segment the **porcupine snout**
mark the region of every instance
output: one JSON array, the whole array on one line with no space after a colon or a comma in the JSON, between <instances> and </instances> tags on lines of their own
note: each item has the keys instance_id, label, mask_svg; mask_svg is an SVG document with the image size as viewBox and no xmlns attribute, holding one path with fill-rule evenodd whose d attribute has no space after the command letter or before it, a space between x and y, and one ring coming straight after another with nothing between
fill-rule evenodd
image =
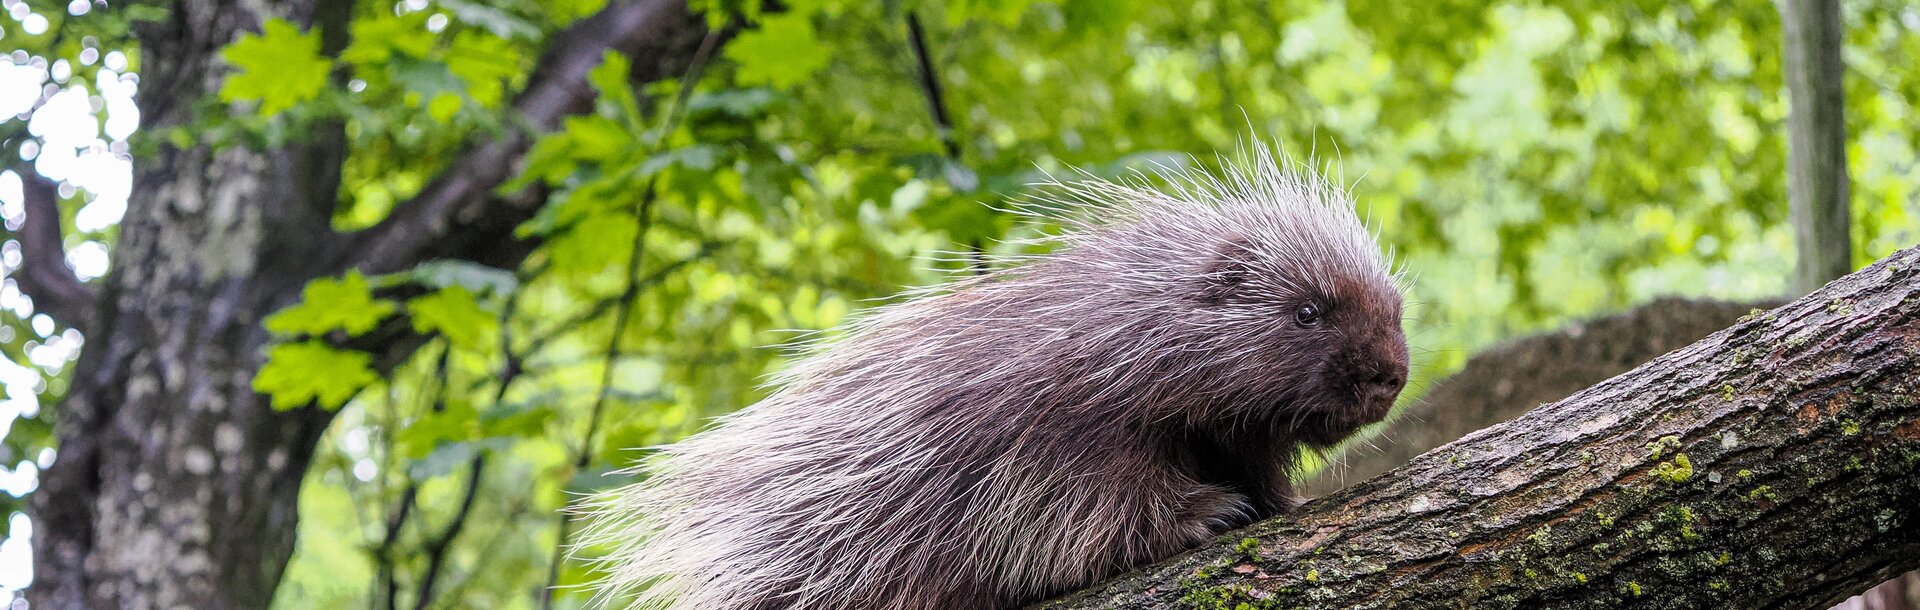
<instances>
[{"instance_id":1,"label":"porcupine snout","mask_svg":"<svg viewBox=\"0 0 1920 610\"><path fill-rule=\"evenodd\" d=\"M1354 389L1357 405L1365 423L1371 423L1385 417L1407 382L1409 370L1409 354L1403 331L1396 327L1378 331L1355 347L1360 353L1353 355L1349 382Z\"/></svg>"}]
</instances>

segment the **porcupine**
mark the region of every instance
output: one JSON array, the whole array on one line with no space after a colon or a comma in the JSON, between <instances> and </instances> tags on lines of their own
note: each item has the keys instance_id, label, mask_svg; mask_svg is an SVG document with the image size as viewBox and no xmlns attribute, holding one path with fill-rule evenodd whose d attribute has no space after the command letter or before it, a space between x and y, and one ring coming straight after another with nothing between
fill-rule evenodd
<instances>
[{"instance_id":1,"label":"porcupine","mask_svg":"<svg viewBox=\"0 0 1920 610\"><path fill-rule=\"evenodd\" d=\"M592 499L585 546L604 548L602 598L649 610L989 610L1036 601L1193 547L1220 533L1291 508L1290 473L1302 446L1325 448L1386 415L1406 380L1409 356L1402 328L1402 287L1347 194L1308 169L1283 169L1263 146L1216 178L1188 171L1166 172L1167 186L1088 180L1058 184L1038 203L1074 209L1054 253L949 284L867 313L774 380L775 393L685 440L662 448L634 470L643 481Z\"/></svg>"}]
</instances>

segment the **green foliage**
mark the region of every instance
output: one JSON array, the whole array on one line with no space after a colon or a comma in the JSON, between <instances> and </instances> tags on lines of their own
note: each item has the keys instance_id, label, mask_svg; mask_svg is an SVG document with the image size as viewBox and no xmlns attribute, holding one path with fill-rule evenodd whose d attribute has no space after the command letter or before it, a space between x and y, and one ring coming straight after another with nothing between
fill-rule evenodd
<instances>
[{"instance_id":1,"label":"green foliage","mask_svg":"<svg viewBox=\"0 0 1920 610\"><path fill-rule=\"evenodd\" d=\"M423 334L445 336L456 348L468 350L483 350L493 338L496 316L484 310L469 290L459 285L453 285L430 294L409 300L407 308L414 330Z\"/></svg>"},{"instance_id":2,"label":"green foliage","mask_svg":"<svg viewBox=\"0 0 1920 610\"><path fill-rule=\"evenodd\" d=\"M371 357L367 353L336 349L317 339L277 345L270 349L267 362L254 378L252 385L255 391L271 396L273 408L282 410L298 408L311 403L326 409L338 408L364 387L377 381L379 377L370 366Z\"/></svg>"},{"instance_id":3,"label":"green foliage","mask_svg":"<svg viewBox=\"0 0 1920 610\"><path fill-rule=\"evenodd\" d=\"M765 19L756 29L743 34L726 48L725 55L739 64L736 77L740 85L769 85L775 88L788 88L805 81L829 63L829 50L816 36L811 17L805 14L786 14Z\"/></svg>"},{"instance_id":4,"label":"green foliage","mask_svg":"<svg viewBox=\"0 0 1920 610\"><path fill-rule=\"evenodd\" d=\"M425 24L428 14L421 12L402 15L381 14L353 21L350 27L352 35L350 44L342 51L340 59L352 64L375 65L393 60L396 56L414 59L426 59L432 51L435 44L435 35L426 29Z\"/></svg>"},{"instance_id":5,"label":"green foliage","mask_svg":"<svg viewBox=\"0 0 1920 610\"><path fill-rule=\"evenodd\" d=\"M320 41L317 33L302 33L294 24L282 19L267 21L260 35L246 34L223 50L220 56L239 71L225 80L220 89L220 100L229 102L242 101L259 102L258 111L263 116L272 117L299 103L316 98L326 86L330 62L319 55Z\"/></svg>"},{"instance_id":6,"label":"green foliage","mask_svg":"<svg viewBox=\"0 0 1920 610\"><path fill-rule=\"evenodd\" d=\"M301 302L275 313L266 319L265 324L268 330L281 335L320 335L337 330L345 332L349 336L358 336L371 330L396 310L397 306L389 301L374 298L365 277L356 272L351 272L338 279L324 278L312 281L303 290Z\"/></svg>"}]
</instances>

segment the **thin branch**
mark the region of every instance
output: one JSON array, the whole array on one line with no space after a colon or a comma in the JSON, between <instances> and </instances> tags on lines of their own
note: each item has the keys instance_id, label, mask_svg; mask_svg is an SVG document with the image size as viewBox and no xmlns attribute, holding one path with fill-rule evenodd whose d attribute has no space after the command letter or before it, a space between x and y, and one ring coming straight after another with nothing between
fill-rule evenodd
<instances>
[{"instance_id":1,"label":"thin branch","mask_svg":"<svg viewBox=\"0 0 1920 610\"><path fill-rule=\"evenodd\" d=\"M402 511L410 510L411 498L404 500L399 509L391 510L383 522L385 527L383 539L372 554L376 566L374 581L369 589L368 606L370 610L392 609L394 604L391 584L395 571L390 551L397 542L399 526L406 518ZM385 421L380 425L383 449L379 466L380 473L376 480L376 497L384 501L389 489L389 473L393 471L395 422L399 422L396 391L392 383L387 385L382 402ZM387 591L385 606L379 604L381 591Z\"/></svg>"},{"instance_id":2,"label":"thin branch","mask_svg":"<svg viewBox=\"0 0 1920 610\"><path fill-rule=\"evenodd\" d=\"M427 568L421 580L419 593L416 597L415 610L425 610L431 606L438 576L443 568L453 542L464 528L467 523L485 472L489 454L483 451L474 456L469 464L469 475L465 483L465 491L457 511L440 535L427 542L426 549L429 560Z\"/></svg>"},{"instance_id":3,"label":"thin branch","mask_svg":"<svg viewBox=\"0 0 1920 610\"><path fill-rule=\"evenodd\" d=\"M19 269L12 275L20 290L33 299L36 309L86 334L95 315L97 290L80 280L66 263L57 184L41 175L28 164L19 164L14 171L22 178L25 201L25 216L15 235L20 245L22 259Z\"/></svg>"},{"instance_id":4,"label":"thin branch","mask_svg":"<svg viewBox=\"0 0 1920 610\"><path fill-rule=\"evenodd\" d=\"M384 610L397 609L398 584L392 550L397 545L400 534L411 515L418 496L419 483L409 476L406 488L402 492L399 504L387 523L383 540L374 553L377 569L376 578L384 583ZM439 392L430 408L433 413L444 412L446 405L445 394L447 390L446 380L451 350L450 344L441 353L435 364L432 377L428 382L439 381Z\"/></svg>"},{"instance_id":5,"label":"thin branch","mask_svg":"<svg viewBox=\"0 0 1920 610\"><path fill-rule=\"evenodd\" d=\"M573 465L576 472L581 471L590 465L603 414L613 392L613 380L622 348L626 327L635 302L642 289L639 276L657 192L651 179L640 201L636 215L638 224L625 275L629 280L621 295L616 309L612 333L608 343L598 392L590 410L587 430L574 456ZM540 595L540 610L551 610L559 575L559 570L569 546L575 515L573 511L563 510L558 515L556 542L550 556L548 573Z\"/></svg>"},{"instance_id":6,"label":"thin branch","mask_svg":"<svg viewBox=\"0 0 1920 610\"><path fill-rule=\"evenodd\" d=\"M463 530L468 520L488 463L488 454L480 452L469 462L469 472L460 506L441 534L427 543L428 565L420 584L420 591L416 598L415 610L424 610L433 606L438 578L449 556L452 543ZM503 364L498 374L493 406L497 409L512 385L524 372L523 359L513 348L511 321L517 311L525 282L530 281L531 276L523 276L507 297L498 318L500 348L503 355Z\"/></svg>"},{"instance_id":7,"label":"thin branch","mask_svg":"<svg viewBox=\"0 0 1920 610\"><path fill-rule=\"evenodd\" d=\"M517 536L520 532L513 528L493 528L485 542L479 545L478 557L493 557L500 546L510 535ZM458 600L480 570L471 570L459 576L447 589L447 593L440 603L435 603L435 608L446 607L447 600ZM523 495L516 499L505 512L504 516L497 521L500 523L517 523L527 513L531 503L527 497Z\"/></svg>"},{"instance_id":8,"label":"thin branch","mask_svg":"<svg viewBox=\"0 0 1920 610\"><path fill-rule=\"evenodd\" d=\"M653 224L653 208L658 197L656 176L647 182L637 206L637 227L626 271L627 284L620 297L597 396L590 410L588 428L575 456L574 467L577 472L590 465L605 407L614 392L613 379L630 315L639 294L671 269L663 269L646 279L640 276L647 237ZM707 62L724 35L723 31L709 31L680 80L678 92L662 122L660 133L664 136L672 133L683 118L694 88L703 74ZM560 570L570 544L574 515L573 511L562 510L558 517L556 540L550 559L545 585L539 593L541 610L551 610ZM703 244L703 253L709 245Z\"/></svg>"},{"instance_id":9,"label":"thin branch","mask_svg":"<svg viewBox=\"0 0 1920 610\"><path fill-rule=\"evenodd\" d=\"M943 89L933 66L924 29L916 13L909 11L906 16L910 46L915 57L920 86L948 162L945 174L949 185L960 193L970 193L978 187L978 174L965 164L960 143L948 111ZM967 243L972 260L970 264L975 274L984 274L989 270L984 245L978 237Z\"/></svg>"},{"instance_id":10,"label":"thin branch","mask_svg":"<svg viewBox=\"0 0 1920 610\"><path fill-rule=\"evenodd\" d=\"M961 157L961 150L946 105L942 86L933 67L926 42L924 29L916 13L909 11L906 16L910 44L916 60L920 85L947 157L957 163Z\"/></svg>"},{"instance_id":11,"label":"thin branch","mask_svg":"<svg viewBox=\"0 0 1920 610\"><path fill-rule=\"evenodd\" d=\"M376 577L380 588L384 590L384 604L379 607L389 610L396 608L398 589L392 552L392 548L397 544L400 531L410 516L416 500L418 486L410 484L403 492L399 505L387 522L385 537L374 554L377 566Z\"/></svg>"},{"instance_id":12,"label":"thin branch","mask_svg":"<svg viewBox=\"0 0 1920 610\"><path fill-rule=\"evenodd\" d=\"M616 308L612 335L609 340L606 355L608 364L602 372L598 392L590 410L588 429L578 450L574 464L576 469L583 469L590 464L593 445L596 439L606 404L613 390L613 379L617 368L613 365L623 351L625 330L630 319L634 304L642 290L642 285L636 278L643 262L647 235L654 203L658 198L654 187L650 184L641 200L637 214L638 226L627 268L628 283Z\"/></svg>"},{"instance_id":13,"label":"thin branch","mask_svg":"<svg viewBox=\"0 0 1920 610\"><path fill-rule=\"evenodd\" d=\"M536 356L553 341L569 332L603 316L619 304L623 294L597 300L585 310L537 334L530 341L525 352L527 358ZM721 242L706 242L694 254L655 270L636 282L643 290L659 283L681 269L709 256L721 246Z\"/></svg>"}]
</instances>

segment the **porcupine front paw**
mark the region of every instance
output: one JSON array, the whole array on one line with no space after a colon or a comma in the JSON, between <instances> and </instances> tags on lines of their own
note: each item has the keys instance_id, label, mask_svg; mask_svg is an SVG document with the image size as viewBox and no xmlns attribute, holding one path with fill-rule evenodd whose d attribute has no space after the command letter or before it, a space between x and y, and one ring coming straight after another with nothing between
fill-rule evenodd
<instances>
[{"instance_id":1,"label":"porcupine front paw","mask_svg":"<svg viewBox=\"0 0 1920 610\"><path fill-rule=\"evenodd\" d=\"M1197 544L1221 533L1245 526L1256 520L1256 510L1248 497L1225 488L1209 486L1192 495L1181 516L1180 530L1190 544Z\"/></svg>"}]
</instances>

